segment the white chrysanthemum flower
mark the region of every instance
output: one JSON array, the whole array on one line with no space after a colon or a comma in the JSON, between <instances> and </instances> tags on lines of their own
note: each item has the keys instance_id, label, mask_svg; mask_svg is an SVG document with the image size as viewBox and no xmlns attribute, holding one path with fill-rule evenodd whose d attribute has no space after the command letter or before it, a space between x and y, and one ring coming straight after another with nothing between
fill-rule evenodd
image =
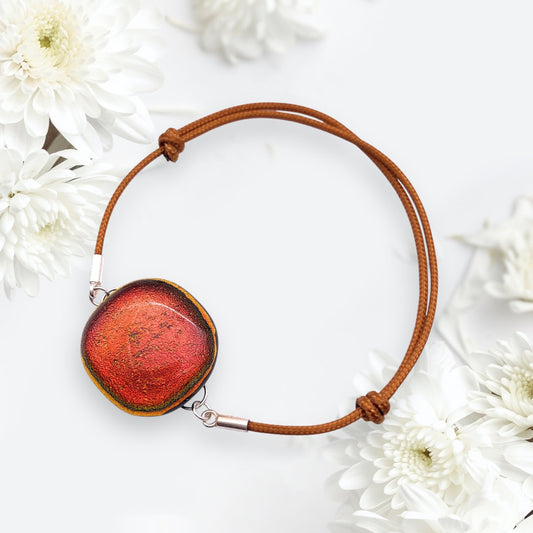
<instances>
[{"instance_id":1,"label":"white chrysanthemum flower","mask_svg":"<svg viewBox=\"0 0 533 533\"><path fill-rule=\"evenodd\" d=\"M424 530L439 533L513 533L517 531L517 526L531 509L533 504L522 492L520 484L511 482L503 478L499 478L490 488L484 487L453 507L448 506L433 493L418 486L405 486L401 488L402 497L408 510L401 515L403 524L402 531L410 531L416 524L425 526ZM531 527L531 522L527 525Z\"/></svg>"},{"instance_id":2,"label":"white chrysanthemum flower","mask_svg":"<svg viewBox=\"0 0 533 533\"><path fill-rule=\"evenodd\" d=\"M478 378L484 389L472 393L473 398L471 408L484 415L489 419L492 430L505 437L519 435L530 438L533 427L533 348L531 343L525 335L515 332L510 342L499 341L497 350L474 354L469 360L471 366L478 373Z\"/></svg>"},{"instance_id":3,"label":"white chrysanthemum flower","mask_svg":"<svg viewBox=\"0 0 533 533\"><path fill-rule=\"evenodd\" d=\"M28 153L12 148L0 135L0 277L7 295L11 296L15 287L22 287L30 296L38 293L40 275L53 280L57 274L64 276L69 275L69 258L85 255L95 238L102 209L117 180L104 165L94 164L76 150L66 150L51 154L44 150L32 148Z\"/></svg>"},{"instance_id":4,"label":"white chrysanthemum flower","mask_svg":"<svg viewBox=\"0 0 533 533\"><path fill-rule=\"evenodd\" d=\"M324 34L324 30L311 17L316 5L316 0L194 0L194 12L200 27L202 45L209 51L220 50L229 61L236 62L240 57L249 59L258 57L265 51L284 52L292 46L297 37L308 38L318 38Z\"/></svg>"},{"instance_id":5,"label":"white chrysanthemum flower","mask_svg":"<svg viewBox=\"0 0 533 533\"><path fill-rule=\"evenodd\" d=\"M455 507L447 505L444 500L431 491L419 485L402 484L399 489L399 495L404 504L405 511L392 513L386 516L366 511L357 511L351 515L344 516L334 523L332 531L351 531L355 532L368 531L372 533L396 533L409 531L425 533L511 533L529 530L525 527L531 527L531 523L523 519L531 508L532 502L522 494L519 485L501 479L489 490L483 490L471 495Z\"/></svg>"},{"instance_id":6,"label":"white chrysanthemum flower","mask_svg":"<svg viewBox=\"0 0 533 533\"><path fill-rule=\"evenodd\" d=\"M347 430L353 438L335 441L330 451L336 459L349 467L335 478L338 486L348 493L354 509L386 516L405 510L405 503L398 489L405 484L418 484L452 507L494 482L498 475L498 469L483 454L484 448L490 448L492 443L487 434L477 431L477 424L469 419L473 414L469 405L470 393L478 388L473 372L464 365L458 366L447 348L441 343L429 350L406 383L393 397L391 410L381 425L372 427L360 425L356 428ZM386 369L375 381L387 379L395 369L382 358L381 367ZM375 388L374 379L359 380L364 388L358 390L359 395ZM426 359L432 361L426 368Z\"/></svg>"},{"instance_id":7,"label":"white chrysanthemum flower","mask_svg":"<svg viewBox=\"0 0 533 533\"><path fill-rule=\"evenodd\" d=\"M152 124L145 107L136 95L140 92L153 90L161 84L161 73L152 61L158 54L159 42L156 32L147 25L149 18L139 11L137 0L116 0L109 2L102 0L2 0L0 7L0 121L21 135L25 131L35 137L43 138L51 121L60 133L75 147L93 155L111 147L113 133L138 142L148 142L151 138Z\"/></svg>"},{"instance_id":8,"label":"white chrysanthemum flower","mask_svg":"<svg viewBox=\"0 0 533 533\"><path fill-rule=\"evenodd\" d=\"M494 298L506 303L513 313L525 313L533 311L533 197L525 196L517 199L512 217L498 224L486 224L482 231L472 236L461 236L460 240L474 247L475 251L468 270L439 321L438 326L440 332L449 343L468 361L470 354L481 347L475 327L472 327L470 314L478 320L486 318L491 319L495 309L489 299ZM487 344L485 338L482 347Z\"/></svg>"},{"instance_id":9,"label":"white chrysanthemum flower","mask_svg":"<svg viewBox=\"0 0 533 533\"><path fill-rule=\"evenodd\" d=\"M486 270L484 287L487 293L495 298L508 300L511 310L518 313L523 312L533 311L533 197L522 197L517 200L512 216L506 221L497 225L489 225L481 232L472 236L464 237L464 241L474 246L490 256L492 260L491 268ZM487 267L491 263L486 262Z\"/></svg>"}]
</instances>

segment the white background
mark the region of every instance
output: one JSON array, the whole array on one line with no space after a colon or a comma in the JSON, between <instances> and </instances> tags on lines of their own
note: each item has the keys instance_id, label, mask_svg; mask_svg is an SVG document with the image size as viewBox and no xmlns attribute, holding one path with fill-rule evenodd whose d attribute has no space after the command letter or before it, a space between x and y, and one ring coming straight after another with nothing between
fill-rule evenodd
<instances>
[{"instance_id":1,"label":"white background","mask_svg":"<svg viewBox=\"0 0 533 533\"><path fill-rule=\"evenodd\" d=\"M113 214L105 247L105 286L112 288L141 277L164 277L182 285L205 305L218 327L220 343L218 364L208 384L210 405L222 412L268 422L307 424L334 419L343 400L357 396L350 379L364 367L368 350L379 347L400 359L409 339L416 306L416 267L408 222L390 186L372 165L349 144L295 124L258 120L223 127L188 144L176 165L165 163L137 177ZM440 308L444 308L467 265L470 253L448 237L476 231L488 216L497 221L509 215L514 197L531 191L533 172L532 4L530 0L323 0L322 17L330 32L324 40L300 43L287 55L232 66L198 48L195 35L164 27L169 46L162 63L166 77L163 89L145 99L152 106L193 108L189 114L154 115L158 133L221 108L250 101L285 101L311 106L331 114L391 157L414 183L427 209L438 246L441 279ZM146 533L261 533L324 532L338 505L325 497L324 480L338 468L320 457L327 436L306 439L207 430L185 410L154 418L136 418L120 411L101 395L86 375L79 358L79 337L92 308L87 298L89 259L78 262L70 279L43 283L40 295L33 300L20 293L13 302L0 302L1 353L0 362L0 530L9 533L51 532ZM119 167L131 165L153 148L118 142L111 157ZM161 7L187 22L189 2L164 2ZM486 345L511 333L506 321L492 326Z\"/></svg>"}]
</instances>

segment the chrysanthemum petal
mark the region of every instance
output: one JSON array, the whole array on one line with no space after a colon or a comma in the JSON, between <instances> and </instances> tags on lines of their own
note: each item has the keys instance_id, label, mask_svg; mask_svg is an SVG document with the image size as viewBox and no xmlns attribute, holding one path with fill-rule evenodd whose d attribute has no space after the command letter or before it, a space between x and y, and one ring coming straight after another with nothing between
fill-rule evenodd
<instances>
[{"instance_id":1,"label":"chrysanthemum petal","mask_svg":"<svg viewBox=\"0 0 533 533\"><path fill-rule=\"evenodd\" d=\"M366 462L360 462L353 465L344 472L339 481L339 485L345 490L355 490L365 488L371 483L373 472L372 466Z\"/></svg>"},{"instance_id":2,"label":"chrysanthemum petal","mask_svg":"<svg viewBox=\"0 0 533 533\"><path fill-rule=\"evenodd\" d=\"M49 120L48 115L39 113L35 111L32 105L27 105L24 109L24 120L26 129L29 134L34 137L41 137L45 135L48 129L49 124Z\"/></svg>"},{"instance_id":3,"label":"chrysanthemum petal","mask_svg":"<svg viewBox=\"0 0 533 533\"><path fill-rule=\"evenodd\" d=\"M44 150L38 150L28 155L21 170L19 175L21 179L25 180L27 179L31 179L40 174L42 170L45 166L49 158L49 154Z\"/></svg>"},{"instance_id":4,"label":"chrysanthemum petal","mask_svg":"<svg viewBox=\"0 0 533 533\"><path fill-rule=\"evenodd\" d=\"M36 112L43 115L49 115L50 111L53 105L55 98L54 92L51 88L47 87L40 87L35 93L33 100L33 106Z\"/></svg>"},{"instance_id":5,"label":"chrysanthemum petal","mask_svg":"<svg viewBox=\"0 0 533 533\"><path fill-rule=\"evenodd\" d=\"M20 153L15 150L11 149L7 149L2 151L2 158L0 158L0 177L4 182L10 175L13 180L13 174L17 172L22 164L22 157Z\"/></svg>"},{"instance_id":6,"label":"chrysanthemum petal","mask_svg":"<svg viewBox=\"0 0 533 533\"><path fill-rule=\"evenodd\" d=\"M506 446L504 453L504 456L509 463L514 466L519 468L528 474L533 475L533 443L527 442L520 442L515 444Z\"/></svg>"},{"instance_id":7,"label":"chrysanthemum petal","mask_svg":"<svg viewBox=\"0 0 533 533\"><path fill-rule=\"evenodd\" d=\"M404 500L407 508L412 511L423 512L428 513L434 516L439 517L448 514L448 507L443 500L432 492L419 485L414 484L404 483L399 486L399 492Z\"/></svg>"},{"instance_id":8,"label":"chrysanthemum petal","mask_svg":"<svg viewBox=\"0 0 533 533\"><path fill-rule=\"evenodd\" d=\"M44 135L40 137L33 137L27 133L25 125L23 121L20 121L13 124L5 124L3 127L5 147L9 148L16 149L22 157L39 149L43 146L44 139Z\"/></svg>"},{"instance_id":9,"label":"chrysanthemum petal","mask_svg":"<svg viewBox=\"0 0 533 533\"><path fill-rule=\"evenodd\" d=\"M384 495L383 489L379 485L374 483L370 483L362 493L359 502L361 508L365 510L369 510L374 509L384 504L389 498L385 493Z\"/></svg>"},{"instance_id":10,"label":"chrysanthemum petal","mask_svg":"<svg viewBox=\"0 0 533 533\"><path fill-rule=\"evenodd\" d=\"M157 66L134 56L127 56L122 63L123 70L119 75L112 78L102 85L106 90L117 91L123 91L127 82L127 89L129 94L136 94L146 92L151 92L160 87L163 80L163 75ZM114 109L107 106L110 109Z\"/></svg>"},{"instance_id":11,"label":"chrysanthemum petal","mask_svg":"<svg viewBox=\"0 0 533 533\"><path fill-rule=\"evenodd\" d=\"M93 84L91 87L91 91L98 102L100 106L114 113L130 115L135 112L135 105L127 98L125 98L123 94L115 94L106 90L100 85Z\"/></svg>"},{"instance_id":12,"label":"chrysanthemum petal","mask_svg":"<svg viewBox=\"0 0 533 533\"><path fill-rule=\"evenodd\" d=\"M23 211L28 205L32 199L28 195L22 194L18 194L13 197L11 204L11 212L16 213L19 211ZM21 222L23 226L27 226L28 222L27 217L24 216ZM23 212L20 214L24 214Z\"/></svg>"},{"instance_id":13,"label":"chrysanthemum petal","mask_svg":"<svg viewBox=\"0 0 533 533\"><path fill-rule=\"evenodd\" d=\"M84 129L80 134L71 134L63 133L64 137L74 146L80 151L84 152L94 157L101 155L103 150L101 139L89 120L88 120Z\"/></svg>"},{"instance_id":14,"label":"chrysanthemum petal","mask_svg":"<svg viewBox=\"0 0 533 533\"><path fill-rule=\"evenodd\" d=\"M128 116L121 117L117 117L113 125L113 132L117 133L121 136L132 141L142 143L147 143L153 140L154 134L152 122L146 109L140 100L136 99L137 106L136 113Z\"/></svg>"},{"instance_id":15,"label":"chrysanthemum petal","mask_svg":"<svg viewBox=\"0 0 533 533\"><path fill-rule=\"evenodd\" d=\"M50 119L58 130L65 134L77 134L84 131L86 124L86 115L79 107L70 105L62 100L56 99L52 104L50 110Z\"/></svg>"},{"instance_id":16,"label":"chrysanthemum petal","mask_svg":"<svg viewBox=\"0 0 533 533\"><path fill-rule=\"evenodd\" d=\"M23 119L24 115L24 109L22 108L18 110L11 109L7 109L3 108L0 102L0 122L3 124L11 124L16 123Z\"/></svg>"}]
</instances>

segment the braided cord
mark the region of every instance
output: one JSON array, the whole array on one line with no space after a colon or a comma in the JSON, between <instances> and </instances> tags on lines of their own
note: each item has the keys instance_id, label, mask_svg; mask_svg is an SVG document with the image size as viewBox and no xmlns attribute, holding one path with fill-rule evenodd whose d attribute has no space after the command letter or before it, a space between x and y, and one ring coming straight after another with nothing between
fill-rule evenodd
<instances>
[{"instance_id":1,"label":"braided cord","mask_svg":"<svg viewBox=\"0 0 533 533\"><path fill-rule=\"evenodd\" d=\"M391 379L380 392L372 391L357 399L355 409L344 417L323 424L302 426L268 424L248 421L248 430L265 433L296 435L305 435L323 433L339 429L361 418L380 424L390 409L389 400L405 379L418 359L427 341L435 317L438 287L437 262L433 239L428 219L421 201L413 186L399 168L386 156L374 147L362 140L341 123L325 114L303 106L281 103L254 103L232 107L207 116L178 129L170 128L159 137L159 147L140 162L124 177L112 196L103 215L96 243L95 254L101 255L106 231L111 214L119 198L129 183L144 168L162 154L167 160L175 162L187 142L205 133L228 123L255 118L267 118L284 120L298 123L324 131L354 144L373 161L389 182L398 196L410 222L415 243L418 263L419 295L416 319L411 339L399 368Z\"/></svg>"}]
</instances>

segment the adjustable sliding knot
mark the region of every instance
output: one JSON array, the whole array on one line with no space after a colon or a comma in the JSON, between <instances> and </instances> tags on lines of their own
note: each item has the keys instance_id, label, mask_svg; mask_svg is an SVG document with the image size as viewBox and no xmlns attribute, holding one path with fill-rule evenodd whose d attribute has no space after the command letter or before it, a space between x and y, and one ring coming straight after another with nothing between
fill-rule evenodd
<instances>
[{"instance_id":1,"label":"adjustable sliding knot","mask_svg":"<svg viewBox=\"0 0 533 533\"><path fill-rule=\"evenodd\" d=\"M383 423L386 414L390 411L390 405L388 400L380 395L382 394L375 391L371 391L365 396L359 397L356 401L356 407L360 408L362 412L362 418L366 421L371 421L377 424Z\"/></svg>"},{"instance_id":2,"label":"adjustable sliding knot","mask_svg":"<svg viewBox=\"0 0 533 533\"><path fill-rule=\"evenodd\" d=\"M159 145L162 150L163 154L168 161L176 162L180 153L184 150L185 143L178 132L179 131L173 128L168 128L164 133L160 135L159 140Z\"/></svg>"}]
</instances>

